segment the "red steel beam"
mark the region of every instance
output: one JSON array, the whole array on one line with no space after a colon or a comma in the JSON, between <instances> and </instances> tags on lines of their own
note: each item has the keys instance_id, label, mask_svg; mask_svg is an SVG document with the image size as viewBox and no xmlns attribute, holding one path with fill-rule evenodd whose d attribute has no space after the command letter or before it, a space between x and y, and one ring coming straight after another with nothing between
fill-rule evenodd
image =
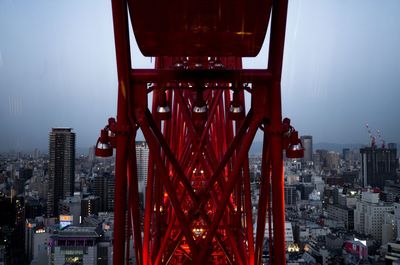
<instances>
[{"instance_id":1,"label":"red steel beam","mask_svg":"<svg viewBox=\"0 0 400 265\"><path fill-rule=\"evenodd\" d=\"M127 195L127 166L128 154L127 154L129 142L128 135L123 133L124 129L128 127L128 105L126 93L130 88L130 75L131 67L129 41L127 8L125 0L112 0L112 6L115 44L116 52L116 58L118 82L117 126L123 131L117 133L115 173L116 177L115 182L115 190L114 227L113 265L119 265L124 264L125 230L125 221L127 205L126 203Z\"/></svg>"},{"instance_id":2,"label":"red steel beam","mask_svg":"<svg viewBox=\"0 0 400 265\"><path fill-rule=\"evenodd\" d=\"M155 138L159 143L165 153L166 156L177 174L178 175L176 175L178 179L185 187L189 193L190 196L192 200L196 203L198 200L197 195L195 194L191 185L188 181L181 167L174 154L171 150L163 135L156 126L151 114L148 110L146 113L147 122L153 133Z\"/></svg>"},{"instance_id":3,"label":"red steel beam","mask_svg":"<svg viewBox=\"0 0 400 265\"><path fill-rule=\"evenodd\" d=\"M172 221L169 222L166 233L164 235L163 239L162 239L160 247L158 251L156 251L157 254L155 260L154 265L158 265L161 264L161 259L166 249L168 241L170 240L171 233L174 225L175 223L175 218L173 218Z\"/></svg>"},{"instance_id":4,"label":"red steel beam","mask_svg":"<svg viewBox=\"0 0 400 265\"><path fill-rule=\"evenodd\" d=\"M273 5L273 11L271 22L271 31L268 67L272 73L270 94L271 102L270 108L271 110L271 123L270 127L271 137L271 160L272 184L273 222L274 226L273 233L273 264L282 265L286 264L285 227L284 189L282 149L282 123L281 90L281 82L283 58L285 35L288 0L274 0Z\"/></svg>"},{"instance_id":5,"label":"red steel beam","mask_svg":"<svg viewBox=\"0 0 400 265\"><path fill-rule=\"evenodd\" d=\"M262 157L262 163L261 172L260 187L259 204L257 218L257 231L256 235L255 258L255 264L259 265L261 262L263 249L264 237L265 226L266 218L268 199L270 191L269 181L270 177L270 165L269 161L270 159L269 154L270 150L268 134L264 132L263 146ZM272 240L271 236L268 240ZM272 249L270 249L271 254Z\"/></svg>"},{"instance_id":6,"label":"red steel beam","mask_svg":"<svg viewBox=\"0 0 400 265\"><path fill-rule=\"evenodd\" d=\"M154 170L154 166L153 159L151 154L149 153L147 182L145 198L145 206L143 236L143 252L142 250L143 258L143 265L152 265L151 258L149 255L150 247L150 239L151 215L153 208L153 192Z\"/></svg>"},{"instance_id":7,"label":"red steel beam","mask_svg":"<svg viewBox=\"0 0 400 265\"><path fill-rule=\"evenodd\" d=\"M249 167L249 162L247 158L246 158L244 162L243 168L244 172L243 177L244 175L244 195L245 193L244 199L245 219L246 225L247 231L246 229L247 234L248 250L249 255L248 256L248 261L251 265L255 264L254 261L254 244L253 223L252 211L251 194L250 180Z\"/></svg>"},{"instance_id":8,"label":"red steel beam","mask_svg":"<svg viewBox=\"0 0 400 265\"><path fill-rule=\"evenodd\" d=\"M165 69L132 69L131 76L134 81L138 83L149 83L172 82L192 82L195 80L200 80L205 83L213 82L224 83L231 83L235 84L244 83L266 83L270 80L272 75L269 70L265 69L225 69L221 70L213 69L212 71L205 69L189 69L185 70Z\"/></svg>"}]
</instances>

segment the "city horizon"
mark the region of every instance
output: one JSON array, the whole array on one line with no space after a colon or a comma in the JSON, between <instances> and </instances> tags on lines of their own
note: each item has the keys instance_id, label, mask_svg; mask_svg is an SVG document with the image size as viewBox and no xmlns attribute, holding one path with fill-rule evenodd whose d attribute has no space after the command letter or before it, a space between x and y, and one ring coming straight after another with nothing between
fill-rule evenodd
<instances>
[{"instance_id":1,"label":"city horizon","mask_svg":"<svg viewBox=\"0 0 400 265\"><path fill-rule=\"evenodd\" d=\"M355 150L364 147L370 147L372 143L343 143L321 142L313 142L313 148L314 152L319 149L338 152L341 153L343 148L348 148L351 150ZM28 154L36 150L37 150L43 155L48 155L49 146L42 148L37 147L21 149L18 150L14 149L8 149L8 150L0 148L0 154L7 154L13 152L20 152L24 154ZM249 151L250 155L261 153L262 145L262 141L254 141ZM90 146L76 146L76 153L79 155L87 155L89 150L95 147L95 143ZM382 146L378 143L375 147L379 148ZM140 138L136 141L145 141L145 139L140 139ZM399 146L400 146L400 143L393 143Z\"/></svg>"}]
</instances>

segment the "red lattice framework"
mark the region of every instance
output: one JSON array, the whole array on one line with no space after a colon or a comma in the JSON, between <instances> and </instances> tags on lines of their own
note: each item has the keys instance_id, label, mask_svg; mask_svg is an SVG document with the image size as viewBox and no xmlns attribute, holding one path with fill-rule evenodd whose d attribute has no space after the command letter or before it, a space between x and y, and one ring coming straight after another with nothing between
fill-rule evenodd
<instances>
[{"instance_id":1,"label":"red lattice framework","mask_svg":"<svg viewBox=\"0 0 400 265\"><path fill-rule=\"evenodd\" d=\"M281 118L281 75L287 7L287 0L251 1L205 0L201 2L192 1L130 0L112 0L119 87L117 121L111 118L98 141L96 153L102 156L112 155L112 147L116 147L115 221L113 262L117 265L129 263L129 251L134 251L137 264L260 264L264 246L264 232L267 222L275 228L269 231L270 264L285 264L284 189L282 149L291 157L301 155L297 133L290 125L290 120ZM262 168L256 220L253 220L252 192L250 182L248 152L258 129L263 135ZM144 203L144 212L140 212L135 142L138 129L143 133L150 151L147 181ZM156 57L156 69L132 69L129 36L129 15L140 50L146 55ZM242 56L256 56L262 46L270 19L271 29L267 69L258 70L242 69ZM248 112L244 111L244 93L250 94L251 102ZM129 249L129 238L134 240L134 250ZM148 107L148 94L152 94L152 106ZM257 229L253 232L253 223Z\"/></svg>"}]
</instances>

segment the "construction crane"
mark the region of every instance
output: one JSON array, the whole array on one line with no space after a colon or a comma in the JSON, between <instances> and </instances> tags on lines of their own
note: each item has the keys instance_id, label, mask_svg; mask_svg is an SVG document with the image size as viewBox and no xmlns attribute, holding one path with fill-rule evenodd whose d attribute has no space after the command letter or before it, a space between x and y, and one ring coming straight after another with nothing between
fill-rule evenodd
<instances>
[{"instance_id":1,"label":"construction crane","mask_svg":"<svg viewBox=\"0 0 400 265\"><path fill-rule=\"evenodd\" d=\"M370 128L369 127L368 123L366 123L365 126L369 135L371 141L370 146L371 144L371 148L376 148L376 138L372 133Z\"/></svg>"},{"instance_id":2,"label":"construction crane","mask_svg":"<svg viewBox=\"0 0 400 265\"><path fill-rule=\"evenodd\" d=\"M385 141L382 136L381 133L381 132L378 128L377 132L376 130L378 138L381 142L381 148L384 149L385 149L386 146Z\"/></svg>"},{"instance_id":3,"label":"construction crane","mask_svg":"<svg viewBox=\"0 0 400 265\"><path fill-rule=\"evenodd\" d=\"M301 157L304 152L296 130L292 126L289 119L282 120L281 97L281 76L288 0L257 1L239 0L233 4L228 0L183 1L143 0L112 0L112 5L118 78L118 98L117 117L109 119L96 144L96 155L111 156L116 148L115 214L113 265L129 264L130 251L134 251L137 265L180 264L218 264L261 265L264 250L269 248L270 264L286 265L284 187L282 150L291 158ZM263 134L262 169L257 214L254 220L250 182L248 152L258 130ZM140 211L135 141L139 128L143 133L150 151L147 181L144 203L144 213ZM139 47L144 56L156 56L155 69L132 69L129 29L129 20ZM266 69L242 69L242 57L255 56L260 52L270 22L271 31ZM269 225L269 243L265 244L264 233L267 221ZM247 112L245 106L245 93L252 99ZM130 249L130 237L134 242L134 249ZM152 95L152 103L148 103L148 95Z\"/></svg>"}]
</instances>

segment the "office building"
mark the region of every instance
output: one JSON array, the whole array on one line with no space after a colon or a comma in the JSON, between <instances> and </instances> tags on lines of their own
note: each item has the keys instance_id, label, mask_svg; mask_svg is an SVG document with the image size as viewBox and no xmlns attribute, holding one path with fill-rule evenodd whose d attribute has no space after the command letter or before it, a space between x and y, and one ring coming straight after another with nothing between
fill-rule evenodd
<instances>
[{"instance_id":1,"label":"office building","mask_svg":"<svg viewBox=\"0 0 400 265\"><path fill-rule=\"evenodd\" d=\"M360 151L362 158L361 171L362 183L364 187L378 187L383 190L386 181L390 180L395 181L397 177L396 171L397 167L397 150L395 144L389 144L388 147L390 148L381 148L371 147L361 148Z\"/></svg>"},{"instance_id":2,"label":"office building","mask_svg":"<svg viewBox=\"0 0 400 265\"><path fill-rule=\"evenodd\" d=\"M144 208L145 192L147 184L148 166L149 153L149 149L147 143L144 141L137 141L136 144L136 151L137 165L138 183L139 199L141 206L141 208Z\"/></svg>"},{"instance_id":3,"label":"office building","mask_svg":"<svg viewBox=\"0 0 400 265\"><path fill-rule=\"evenodd\" d=\"M373 190L371 191L362 192L361 198L357 200L356 205L354 212L354 230L362 234L368 235L372 235L375 240L382 241L382 225L384 222L384 217L386 212L390 212L394 211L394 207L392 203L388 204L383 202L379 199L379 192Z\"/></svg>"},{"instance_id":4,"label":"office building","mask_svg":"<svg viewBox=\"0 0 400 265\"><path fill-rule=\"evenodd\" d=\"M64 199L59 201L59 206L58 204L59 211L58 211L60 216L67 216L68 216L68 221L72 221L70 222L75 225L79 225L81 222L81 206L82 196L79 192L75 192L74 196L69 196ZM63 219L60 217L60 223Z\"/></svg>"},{"instance_id":5,"label":"office building","mask_svg":"<svg viewBox=\"0 0 400 265\"><path fill-rule=\"evenodd\" d=\"M136 151L138 178L139 182L141 182L146 183L147 179L148 168L149 150L147 143L144 141L137 141L136 144Z\"/></svg>"},{"instance_id":6,"label":"office building","mask_svg":"<svg viewBox=\"0 0 400 265\"><path fill-rule=\"evenodd\" d=\"M46 228L44 224L44 220L43 217L38 217L34 219L27 219L25 229L25 254L26 264L48 264L48 252L47 254L48 245L49 233L46 232Z\"/></svg>"},{"instance_id":7,"label":"office building","mask_svg":"<svg viewBox=\"0 0 400 265\"><path fill-rule=\"evenodd\" d=\"M326 209L328 216L328 218L338 221L342 221L344 224L346 229L349 230L353 230L354 226L354 209L346 207L346 206L335 204L337 205L332 204L328 204Z\"/></svg>"},{"instance_id":8,"label":"office building","mask_svg":"<svg viewBox=\"0 0 400 265\"><path fill-rule=\"evenodd\" d=\"M99 173L101 174L95 176L92 191L93 189L93 194L99 197L100 199L99 203L99 207L100 211L113 211L114 207L114 203L115 183L115 176L112 174L104 172L105 173Z\"/></svg>"},{"instance_id":9,"label":"office building","mask_svg":"<svg viewBox=\"0 0 400 265\"><path fill-rule=\"evenodd\" d=\"M384 221L382 225L382 244L386 244L389 242L394 241L396 240L397 232L397 225L396 214L395 216L394 212L385 212L384 215Z\"/></svg>"},{"instance_id":10,"label":"office building","mask_svg":"<svg viewBox=\"0 0 400 265\"><path fill-rule=\"evenodd\" d=\"M304 148L304 159L303 157L304 162L312 162L313 160L313 147L312 136L308 135L304 135L306 136L301 136L300 139Z\"/></svg>"},{"instance_id":11,"label":"office building","mask_svg":"<svg viewBox=\"0 0 400 265\"><path fill-rule=\"evenodd\" d=\"M96 227L84 227L70 226L63 229L54 230L50 235L49 244L49 264L54 265L74 264L91 265L98 264L98 246L97 246L100 236L97 231Z\"/></svg>"},{"instance_id":12,"label":"office building","mask_svg":"<svg viewBox=\"0 0 400 265\"><path fill-rule=\"evenodd\" d=\"M297 185L296 184L296 188L300 193L300 199L303 200L307 200L309 199L309 195L314 191L315 187L313 184L309 183L301 183Z\"/></svg>"},{"instance_id":13,"label":"office building","mask_svg":"<svg viewBox=\"0 0 400 265\"><path fill-rule=\"evenodd\" d=\"M322 149L317 149L315 154L314 157L314 163L316 168L320 169L324 169L325 167L328 150Z\"/></svg>"},{"instance_id":14,"label":"office building","mask_svg":"<svg viewBox=\"0 0 400 265\"><path fill-rule=\"evenodd\" d=\"M342 151L342 156L343 160L348 161L350 160L350 149L348 148L343 148Z\"/></svg>"},{"instance_id":15,"label":"office building","mask_svg":"<svg viewBox=\"0 0 400 265\"><path fill-rule=\"evenodd\" d=\"M86 197L81 200L81 217L82 219L88 216L95 215L97 215L100 210L100 197L92 195L87 197Z\"/></svg>"},{"instance_id":16,"label":"office building","mask_svg":"<svg viewBox=\"0 0 400 265\"><path fill-rule=\"evenodd\" d=\"M285 207L295 207L297 202L298 196L298 192L295 185L285 185L284 190L285 203Z\"/></svg>"},{"instance_id":17,"label":"office building","mask_svg":"<svg viewBox=\"0 0 400 265\"><path fill-rule=\"evenodd\" d=\"M32 219L38 216L43 216L44 214L44 208L42 204L38 199L30 197L25 197L25 218L28 219Z\"/></svg>"},{"instance_id":18,"label":"office building","mask_svg":"<svg viewBox=\"0 0 400 265\"><path fill-rule=\"evenodd\" d=\"M292 244L295 242L294 237L293 229L292 227L292 223L290 222L285 222L285 237L286 245ZM266 242L264 243L268 244L269 236L269 224L270 223L266 222L265 227L264 238ZM271 223L271 235L273 238L273 234L274 228L273 223ZM256 231L256 229L253 230Z\"/></svg>"},{"instance_id":19,"label":"office building","mask_svg":"<svg viewBox=\"0 0 400 265\"><path fill-rule=\"evenodd\" d=\"M339 169L340 161L340 157L339 153L332 151L328 151L330 152L327 152L325 163L325 168L329 170L335 170Z\"/></svg>"},{"instance_id":20,"label":"office building","mask_svg":"<svg viewBox=\"0 0 400 265\"><path fill-rule=\"evenodd\" d=\"M59 216L58 207L59 200L61 200L68 196L72 196L74 191L74 181L75 159L75 133L73 133L71 128L53 128L49 135L49 185L48 190L47 213L49 217Z\"/></svg>"}]
</instances>

